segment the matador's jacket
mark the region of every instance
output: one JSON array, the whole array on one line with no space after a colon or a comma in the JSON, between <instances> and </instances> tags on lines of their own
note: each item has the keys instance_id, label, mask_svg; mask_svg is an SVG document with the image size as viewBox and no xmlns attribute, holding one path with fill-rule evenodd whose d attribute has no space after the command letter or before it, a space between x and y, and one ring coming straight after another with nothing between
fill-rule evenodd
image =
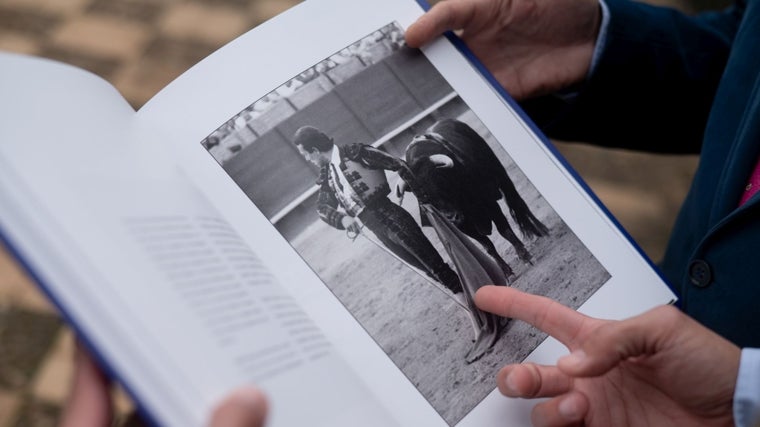
<instances>
[{"instance_id":1,"label":"matador's jacket","mask_svg":"<svg viewBox=\"0 0 760 427\"><path fill-rule=\"evenodd\" d=\"M391 201L388 197L391 191L384 170L396 171L408 184L415 182L412 173L403 161L369 145L359 144L352 144L342 147L334 146L330 161L321 167L317 184L319 188L317 210L320 218L334 228L344 230L342 220L347 215L353 218L358 218L388 249L405 262L417 268L455 293L462 292L458 276L445 262L424 234L412 216L405 210Z\"/></svg>"}]
</instances>

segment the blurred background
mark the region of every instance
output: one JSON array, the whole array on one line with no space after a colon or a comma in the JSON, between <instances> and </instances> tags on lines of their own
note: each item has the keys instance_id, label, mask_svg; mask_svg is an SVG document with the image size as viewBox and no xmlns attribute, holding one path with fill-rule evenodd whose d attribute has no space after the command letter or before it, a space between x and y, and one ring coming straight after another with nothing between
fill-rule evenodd
<instances>
[{"instance_id":1,"label":"blurred background","mask_svg":"<svg viewBox=\"0 0 760 427\"><path fill-rule=\"evenodd\" d=\"M198 61L245 31L295 4L299 0L0 0L0 50L52 58L89 70L111 82L134 107L138 108L159 90ZM0 245L0 427L55 426L68 390L74 344L73 335L4 248ZM672 223L690 182L697 160L694 156L664 156L600 149L557 140L556 145L646 253L656 262L662 257ZM655 2L693 13L705 8L721 6L714 0L658 0ZM119 416L114 425L123 425L132 403L118 391L116 399Z\"/></svg>"}]
</instances>

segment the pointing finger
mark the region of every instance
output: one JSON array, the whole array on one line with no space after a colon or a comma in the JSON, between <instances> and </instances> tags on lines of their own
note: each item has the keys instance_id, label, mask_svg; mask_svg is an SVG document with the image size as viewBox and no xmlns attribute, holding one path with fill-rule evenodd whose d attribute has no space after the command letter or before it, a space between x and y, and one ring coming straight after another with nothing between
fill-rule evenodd
<instances>
[{"instance_id":1,"label":"pointing finger","mask_svg":"<svg viewBox=\"0 0 760 427\"><path fill-rule=\"evenodd\" d=\"M512 288L500 286L484 286L478 290L475 296L476 305L481 309L501 316L515 318L526 322L549 334L568 347L572 347L574 342L578 338L584 327L589 327L593 323L602 322L581 314L576 311L545 297L525 293Z\"/></svg>"}]
</instances>

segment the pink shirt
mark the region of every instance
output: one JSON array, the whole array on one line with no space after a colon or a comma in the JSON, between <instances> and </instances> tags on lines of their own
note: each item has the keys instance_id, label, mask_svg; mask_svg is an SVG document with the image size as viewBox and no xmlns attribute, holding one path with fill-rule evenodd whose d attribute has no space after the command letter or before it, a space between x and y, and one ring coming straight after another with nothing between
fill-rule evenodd
<instances>
[{"instance_id":1,"label":"pink shirt","mask_svg":"<svg viewBox=\"0 0 760 427\"><path fill-rule=\"evenodd\" d=\"M754 169L745 188L745 190L739 203L739 207L740 206L747 202L752 196L760 190L760 159Z\"/></svg>"}]
</instances>

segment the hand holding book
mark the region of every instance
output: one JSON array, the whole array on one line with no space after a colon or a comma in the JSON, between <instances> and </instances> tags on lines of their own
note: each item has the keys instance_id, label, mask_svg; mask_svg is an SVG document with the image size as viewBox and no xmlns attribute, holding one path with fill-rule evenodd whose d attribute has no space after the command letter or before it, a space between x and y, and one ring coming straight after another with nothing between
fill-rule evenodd
<instances>
[{"instance_id":1,"label":"hand holding book","mask_svg":"<svg viewBox=\"0 0 760 427\"><path fill-rule=\"evenodd\" d=\"M517 100L555 92L583 81L589 70L601 19L598 0L571 1L535 1L451 0L439 2L409 28L406 34L407 43L412 47L419 47L428 43L446 31L455 31L504 88Z\"/></svg>"}]
</instances>

